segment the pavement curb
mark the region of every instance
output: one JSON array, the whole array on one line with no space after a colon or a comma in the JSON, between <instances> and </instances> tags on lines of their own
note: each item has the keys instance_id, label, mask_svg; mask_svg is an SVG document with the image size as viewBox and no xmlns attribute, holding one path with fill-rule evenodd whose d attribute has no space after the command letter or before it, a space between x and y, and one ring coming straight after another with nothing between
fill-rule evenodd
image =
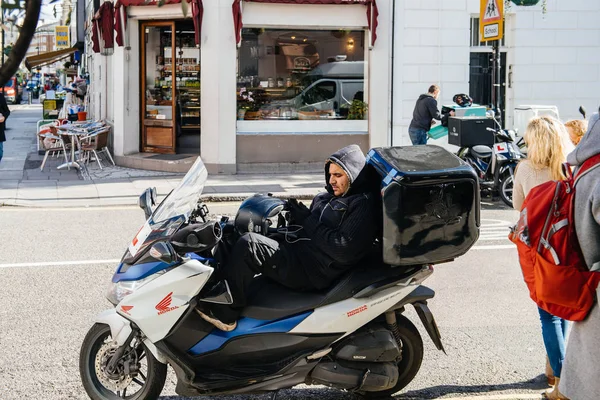
<instances>
[{"instance_id":1,"label":"pavement curb","mask_svg":"<svg viewBox=\"0 0 600 400\"><path fill-rule=\"evenodd\" d=\"M123 195L113 199L106 197L93 199L87 198L68 198L52 200L16 199L8 199L0 200L0 207L18 207L45 208L50 207L54 208L58 207L63 208L92 207L136 206L139 195ZM208 203L241 202L259 192L252 193L220 194L207 194L201 196L201 200ZM300 200L311 200L320 192L316 191L313 193L298 193L298 194L282 192L278 193L272 193L272 196L278 198L285 200L292 198Z\"/></svg>"}]
</instances>

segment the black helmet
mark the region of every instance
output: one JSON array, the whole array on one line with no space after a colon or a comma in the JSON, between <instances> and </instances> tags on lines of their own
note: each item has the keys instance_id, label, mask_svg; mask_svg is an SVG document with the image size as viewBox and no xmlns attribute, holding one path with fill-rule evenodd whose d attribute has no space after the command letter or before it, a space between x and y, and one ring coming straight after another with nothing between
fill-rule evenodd
<instances>
[{"instance_id":1,"label":"black helmet","mask_svg":"<svg viewBox=\"0 0 600 400\"><path fill-rule=\"evenodd\" d=\"M473 104L473 100L472 99L469 95L465 94L456 94L453 98L453 102L457 104L462 107L468 107L472 105Z\"/></svg>"}]
</instances>

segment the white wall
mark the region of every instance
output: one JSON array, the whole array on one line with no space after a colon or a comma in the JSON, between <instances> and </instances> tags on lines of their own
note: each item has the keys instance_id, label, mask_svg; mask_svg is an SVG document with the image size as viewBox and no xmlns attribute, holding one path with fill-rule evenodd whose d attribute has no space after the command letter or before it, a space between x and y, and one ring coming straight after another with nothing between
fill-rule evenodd
<instances>
[{"instance_id":1,"label":"white wall","mask_svg":"<svg viewBox=\"0 0 600 400\"><path fill-rule=\"evenodd\" d=\"M548 11L544 16L539 6L533 7L512 7L511 11L515 12L514 41L514 60L513 73L514 105L527 104L557 105L562 121L581 117L577 110L582 103L589 112L596 111L600 103L600 0L556 0L548 2Z\"/></svg>"},{"instance_id":2,"label":"white wall","mask_svg":"<svg viewBox=\"0 0 600 400\"><path fill-rule=\"evenodd\" d=\"M512 64L512 88L507 88L507 120L510 125L514 107L523 104L557 105L562 120L581 117L577 110L581 103L591 112L599 107L600 76L600 1L594 0L548 0L547 14L543 14L540 5L532 7L517 7L513 3L508 11L509 16L506 28L507 65L506 74ZM394 146L411 144L407 132L415 102L419 94L425 92L430 84L437 83L441 86L442 94L439 104L450 103L454 94L469 91L469 25L471 16L479 14L479 0L396 0L394 82ZM446 142L445 137L437 142Z\"/></svg>"},{"instance_id":3,"label":"white wall","mask_svg":"<svg viewBox=\"0 0 600 400\"><path fill-rule=\"evenodd\" d=\"M441 88L441 96L438 100L439 105L450 103L454 94L469 92L469 41L470 13L467 8L467 0L454 0L450 1L436 0L419 1L409 0L397 0L394 40L395 53L394 58L394 121L393 125L394 145L410 145L408 130L415 103L420 94L425 93L431 84L438 84Z\"/></svg>"}]
</instances>

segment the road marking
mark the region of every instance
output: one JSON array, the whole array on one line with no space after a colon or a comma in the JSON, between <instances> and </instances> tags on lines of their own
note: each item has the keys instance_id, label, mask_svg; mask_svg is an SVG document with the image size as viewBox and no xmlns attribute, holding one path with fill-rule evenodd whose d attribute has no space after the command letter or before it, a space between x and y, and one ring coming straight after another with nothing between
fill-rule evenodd
<instances>
[{"instance_id":1,"label":"road marking","mask_svg":"<svg viewBox=\"0 0 600 400\"><path fill-rule=\"evenodd\" d=\"M473 250L488 250L507 249L515 249L516 251L516 245L512 244L508 245L492 245L474 246L470 249Z\"/></svg>"},{"instance_id":2,"label":"road marking","mask_svg":"<svg viewBox=\"0 0 600 400\"><path fill-rule=\"evenodd\" d=\"M53 211L57 212L80 211L95 211L93 212L108 210L106 211L115 210L126 210L139 209L139 206L130 205L132 206L101 206L79 207L47 207L49 208L42 207L38 208L5 206L7 207L0 206L0 212L4 213L5 212L53 212Z\"/></svg>"},{"instance_id":3,"label":"road marking","mask_svg":"<svg viewBox=\"0 0 600 400\"><path fill-rule=\"evenodd\" d=\"M16 263L0 264L0 268L12 268L35 267L60 266L83 265L113 264L121 262L121 259L107 259L105 260L91 260L69 261L48 262L26 263Z\"/></svg>"},{"instance_id":4,"label":"road marking","mask_svg":"<svg viewBox=\"0 0 600 400\"><path fill-rule=\"evenodd\" d=\"M482 219L482 224L480 230L480 236L478 241L489 241L508 240L507 238L510 228L515 224L512 222L503 220L491 219Z\"/></svg>"}]
</instances>

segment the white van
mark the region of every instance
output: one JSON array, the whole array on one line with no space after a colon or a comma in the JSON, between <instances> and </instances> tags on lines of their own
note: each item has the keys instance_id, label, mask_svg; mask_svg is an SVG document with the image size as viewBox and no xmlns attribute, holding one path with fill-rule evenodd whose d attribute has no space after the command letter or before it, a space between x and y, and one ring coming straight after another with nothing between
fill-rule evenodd
<instances>
[{"instance_id":1,"label":"white van","mask_svg":"<svg viewBox=\"0 0 600 400\"><path fill-rule=\"evenodd\" d=\"M266 110L270 110L289 107L292 115L299 112L322 111L330 111L338 116L344 116L349 106L355 98L363 101L364 83L364 61L340 61L320 65L309 73L303 78L303 83L306 87L294 98L287 100L273 102L262 107Z\"/></svg>"}]
</instances>

